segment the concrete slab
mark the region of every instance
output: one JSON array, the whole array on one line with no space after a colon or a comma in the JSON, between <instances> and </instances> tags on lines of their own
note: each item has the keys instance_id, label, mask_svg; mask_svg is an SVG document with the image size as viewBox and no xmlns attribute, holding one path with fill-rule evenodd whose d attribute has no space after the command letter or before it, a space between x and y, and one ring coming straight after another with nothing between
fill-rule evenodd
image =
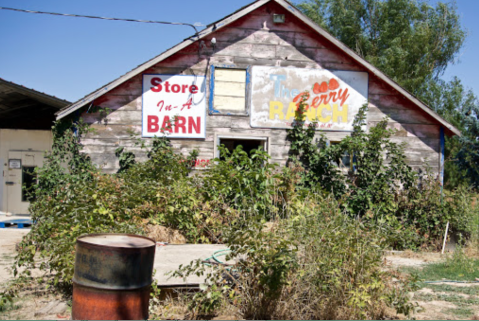
<instances>
[{"instance_id":1,"label":"concrete slab","mask_svg":"<svg viewBox=\"0 0 479 321\"><path fill-rule=\"evenodd\" d=\"M30 219L30 216L28 215L0 215L0 221L14 220L25 219Z\"/></svg>"},{"instance_id":2,"label":"concrete slab","mask_svg":"<svg viewBox=\"0 0 479 321\"><path fill-rule=\"evenodd\" d=\"M182 245L175 245L157 246L155 255L154 268L156 272L154 276L160 286L166 286L170 287L179 286L192 286L204 283L204 277L200 277L193 275L185 279L179 278L172 278L165 275L168 272L177 270L180 264L186 265L197 259L205 259L212 256L217 251L227 249L227 245L194 244L184 244Z\"/></svg>"}]
</instances>

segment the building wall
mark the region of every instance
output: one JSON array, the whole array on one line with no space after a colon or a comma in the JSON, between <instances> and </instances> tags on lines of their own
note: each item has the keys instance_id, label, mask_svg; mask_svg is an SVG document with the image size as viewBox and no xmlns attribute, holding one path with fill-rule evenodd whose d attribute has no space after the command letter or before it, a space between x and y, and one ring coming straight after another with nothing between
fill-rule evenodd
<instances>
[{"instance_id":1,"label":"building wall","mask_svg":"<svg viewBox=\"0 0 479 321\"><path fill-rule=\"evenodd\" d=\"M321 37L302 22L275 3L268 3L207 37L201 46L196 42L144 72L146 74L167 74L206 75L209 89L210 66L246 68L252 66L272 66L357 71L366 71L325 39ZM115 172L118 168L118 161L113 152L119 146L124 146L136 153L139 158L145 157L145 153L133 145L135 140L130 137L132 132L141 133L142 97L142 75L138 75L94 101L94 105L110 109L111 113L104 117L100 112L89 113L85 109L80 116L96 130L83 139L84 151L90 154L93 161L104 168L104 172ZM372 126L386 116L390 118L389 125L399 130L392 140L407 143L407 155L410 165L414 167L423 166L427 160L434 171L439 171L440 140L439 135L440 127L432 118L415 106L403 99L401 95L369 72L369 101L368 126ZM286 131L281 129L255 129L250 127L249 117L218 115L208 115L206 121L206 139L202 140L172 139L173 146L179 151L186 154L195 149L199 150L199 159L213 159L215 146L214 139L216 134L247 135L270 135L270 151L273 161L283 164L288 156L289 144L286 140ZM325 132L326 136L332 141L340 140L349 134L344 132ZM286 15L286 24L273 24L272 13ZM210 44L213 36L218 41L214 49Z\"/></svg>"},{"instance_id":2,"label":"building wall","mask_svg":"<svg viewBox=\"0 0 479 321\"><path fill-rule=\"evenodd\" d=\"M21 201L22 169L10 169L8 164L9 158L22 159L22 166L41 166L43 163L43 156L45 151L51 151L52 141L52 135L51 131L43 130L26 130L0 129L0 212L11 212L15 214L28 214L28 210L29 203ZM7 185L7 182L12 182L14 185Z\"/></svg>"}]
</instances>

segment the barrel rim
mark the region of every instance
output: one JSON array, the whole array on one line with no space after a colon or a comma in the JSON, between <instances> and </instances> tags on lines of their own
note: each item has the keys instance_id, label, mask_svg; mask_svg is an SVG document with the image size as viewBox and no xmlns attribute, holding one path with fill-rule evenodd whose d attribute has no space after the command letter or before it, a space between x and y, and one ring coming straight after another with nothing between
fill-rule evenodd
<instances>
[{"instance_id":1,"label":"barrel rim","mask_svg":"<svg viewBox=\"0 0 479 321\"><path fill-rule=\"evenodd\" d=\"M153 283L153 277L151 277L151 280L148 280L148 283L141 284L137 286L124 286L126 287L118 286L104 285L99 283L97 284L85 284L73 277L72 279L72 283L74 286L87 288L100 290L101 291L129 291L133 292L147 287L151 287Z\"/></svg>"},{"instance_id":2,"label":"barrel rim","mask_svg":"<svg viewBox=\"0 0 479 321\"><path fill-rule=\"evenodd\" d=\"M156 241L150 238L145 236L125 233L96 233L92 234L86 234L82 235L77 238L76 243L79 244L87 246L91 246L101 248L117 249L128 250L143 249L152 247L156 248ZM128 236L138 238L142 238L151 241L152 243L151 245L139 246L135 247L117 246L104 245L92 243L82 240L84 238L89 237L102 236L106 236L104 235L111 236Z\"/></svg>"}]
</instances>

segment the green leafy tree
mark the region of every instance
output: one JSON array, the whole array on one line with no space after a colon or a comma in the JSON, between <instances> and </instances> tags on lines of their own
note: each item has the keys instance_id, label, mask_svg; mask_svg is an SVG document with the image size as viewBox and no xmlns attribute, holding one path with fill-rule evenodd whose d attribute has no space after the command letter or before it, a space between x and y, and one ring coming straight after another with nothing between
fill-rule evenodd
<instances>
[{"instance_id":1,"label":"green leafy tree","mask_svg":"<svg viewBox=\"0 0 479 321\"><path fill-rule=\"evenodd\" d=\"M429 81L426 85L427 90L423 91L422 99L428 102L429 106L445 119L457 128L462 132L463 138L459 139L455 137L450 138L446 136L445 155L445 183L447 188L454 188L461 184L468 184L472 182L474 169L473 168L475 163L461 158L472 156L467 150L473 150L474 141L477 137L477 132L474 134L474 118L473 111L478 109L479 103L477 97L472 90L465 88L460 79L454 77L451 81L447 82L443 80ZM460 154L457 153L462 150Z\"/></svg>"},{"instance_id":2,"label":"green leafy tree","mask_svg":"<svg viewBox=\"0 0 479 321\"><path fill-rule=\"evenodd\" d=\"M414 94L418 95L424 90L424 86L429 79L436 79L442 74L449 64L454 63L463 44L466 36L466 31L462 28L454 2L446 3L438 3L434 8L425 1L405 0L307 0L298 5L301 10L314 21L405 88Z\"/></svg>"},{"instance_id":3,"label":"green leafy tree","mask_svg":"<svg viewBox=\"0 0 479 321\"><path fill-rule=\"evenodd\" d=\"M476 100L476 104L467 112L467 117L465 123L465 132L468 133L460 138L461 148L456 156L456 161L459 167L466 172L466 177L468 177L473 185L477 188L479 188L479 106Z\"/></svg>"},{"instance_id":4,"label":"green leafy tree","mask_svg":"<svg viewBox=\"0 0 479 321\"><path fill-rule=\"evenodd\" d=\"M449 122L463 132L463 138L446 138L445 182L447 187L454 188L461 184L468 184L470 179L474 180L475 166L474 149L475 151L474 118L465 114L477 108L477 98L471 90L467 90L457 77L448 82L439 78L450 64L455 63L466 36L466 30L462 27L454 0L446 3L440 2L433 6L423 0L306 0L298 5L305 14L406 89L418 97Z\"/></svg>"}]
</instances>

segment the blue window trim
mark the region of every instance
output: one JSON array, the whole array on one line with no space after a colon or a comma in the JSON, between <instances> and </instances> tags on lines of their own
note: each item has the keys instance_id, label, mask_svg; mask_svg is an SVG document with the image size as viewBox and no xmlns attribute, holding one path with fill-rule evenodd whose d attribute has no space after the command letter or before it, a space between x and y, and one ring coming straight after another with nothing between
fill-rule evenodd
<instances>
[{"instance_id":1,"label":"blue window trim","mask_svg":"<svg viewBox=\"0 0 479 321\"><path fill-rule=\"evenodd\" d=\"M445 140L444 127L441 126L440 129L440 177L441 191L441 195L443 192L444 179L445 161Z\"/></svg>"},{"instance_id":2,"label":"blue window trim","mask_svg":"<svg viewBox=\"0 0 479 321\"><path fill-rule=\"evenodd\" d=\"M249 66L246 68L237 67L236 65L211 65L210 68L209 98L208 107L208 115L217 115L240 116L249 116L249 112L250 108L249 103L249 98L251 79L251 67ZM214 108L214 103L215 81L215 68L228 69L237 69L246 71L245 90L245 112L235 113L224 113Z\"/></svg>"},{"instance_id":3,"label":"blue window trim","mask_svg":"<svg viewBox=\"0 0 479 321\"><path fill-rule=\"evenodd\" d=\"M219 111L214 109L214 94L215 82L214 78L215 72L215 67L213 64L210 68L210 87L209 106L209 114L211 115L220 113Z\"/></svg>"}]
</instances>

